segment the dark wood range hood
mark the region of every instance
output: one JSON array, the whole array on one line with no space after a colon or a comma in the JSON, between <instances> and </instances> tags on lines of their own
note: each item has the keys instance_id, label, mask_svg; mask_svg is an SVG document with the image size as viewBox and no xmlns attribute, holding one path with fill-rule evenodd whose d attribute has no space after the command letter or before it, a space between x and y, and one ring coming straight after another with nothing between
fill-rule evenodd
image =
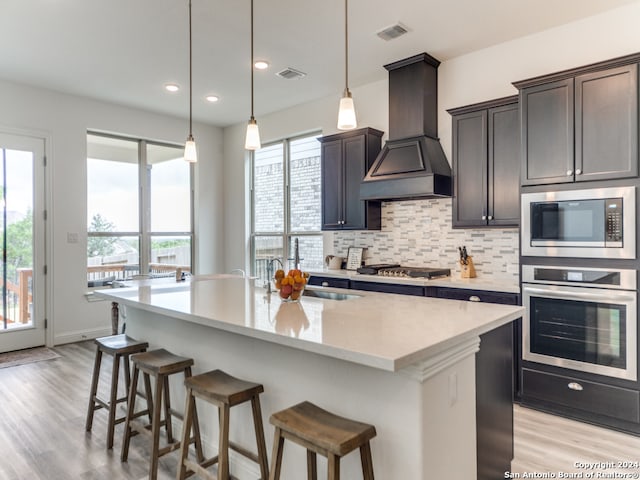
<instances>
[{"instance_id":1,"label":"dark wood range hood","mask_svg":"<svg viewBox=\"0 0 640 480\"><path fill-rule=\"evenodd\" d=\"M422 53L384 66L389 72L389 139L361 183L360 196L362 200L394 200L451 196L451 170L437 135L437 69L440 62L426 53Z\"/></svg>"}]
</instances>

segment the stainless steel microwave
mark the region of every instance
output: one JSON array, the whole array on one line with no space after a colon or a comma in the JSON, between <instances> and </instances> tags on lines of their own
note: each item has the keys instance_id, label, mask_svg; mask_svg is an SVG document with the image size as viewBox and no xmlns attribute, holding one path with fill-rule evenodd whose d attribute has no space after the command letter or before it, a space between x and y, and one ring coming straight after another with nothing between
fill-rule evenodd
<instances>
[{"instance_id":1,"label":"stainless steel microwave","mask_svg":"<svg viewBox=\"0 0 640 480\"><path fill-rule=\"evenodd\" d=\"M636 258L635 187L598 188L582 190L528 193L522 194L521 211L522 226L521 245L521 255L526 256L542 256L596 258L631 259Z\"/></svg>"}]
</instances>

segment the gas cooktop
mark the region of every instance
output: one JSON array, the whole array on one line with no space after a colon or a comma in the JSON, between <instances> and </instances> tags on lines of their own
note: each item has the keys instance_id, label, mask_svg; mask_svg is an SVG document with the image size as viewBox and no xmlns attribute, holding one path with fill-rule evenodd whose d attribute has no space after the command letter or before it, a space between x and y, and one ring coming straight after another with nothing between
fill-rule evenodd
<instances>
[{"instance_id":1,"label":"gas cooktop","mask_svg":"<svg viewBox=\"0 0 640 480\"><path fill-rule=\"evenodd\" d=\"M396 264L378 264L376 265L367 265L357 269L358 273L376 275L388 277L419 278L425 278L430 279L440 277L450 276L450 268L414 267L402 266Z\"/></svg>"}]
</instances>

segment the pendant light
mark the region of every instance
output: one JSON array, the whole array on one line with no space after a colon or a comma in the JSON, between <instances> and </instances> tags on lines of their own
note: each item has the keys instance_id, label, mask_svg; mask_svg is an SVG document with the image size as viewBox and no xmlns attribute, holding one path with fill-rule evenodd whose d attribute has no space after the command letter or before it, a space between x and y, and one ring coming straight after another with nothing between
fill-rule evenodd
<instances>
[{"instance_id":1,"label":"pendant light","mask_svg":"<svg viewBox=\"0 0 640 480\"><path fill-rule=\"evenodd\" d=\"M353 99L348 87L348 0L345 0L345 89L342 97L340 101L339 108L337 128L340 130L348 130L355 129L357 125L355 109Z\"/></svg>"},{"instance_id":2,"label":"pendant light","mask_svg":"<svg viewBox=\"0 0 640 480\"><path fill-rule=\"evenodd\" d=\"M258 126L254 116L254 29L253 25L254 13L254 0L251 0L251 60L250 64L251 72L251 116L247 126L245 142L245 149L253 151L261 148L260 136Z\"/></svg>"},{"instance_id":3,"label":"pendant light","mask_svg":"<svg viewBox=\"0 0 640 480\"><path fill-rule=\"evenodd\" d=\"M191 0L189 0L189 74L189 134L185 145L184 156L184 160L191 163L197 162L197 151L195 141L192 132L192 9Z\"/></svg>"}]
</instances>

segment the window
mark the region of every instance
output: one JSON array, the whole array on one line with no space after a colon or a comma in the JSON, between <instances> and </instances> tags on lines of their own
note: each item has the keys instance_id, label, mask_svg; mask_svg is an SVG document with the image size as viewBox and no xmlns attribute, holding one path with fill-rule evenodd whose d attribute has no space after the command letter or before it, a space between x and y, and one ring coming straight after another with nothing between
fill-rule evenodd
<instances>
[{"instance_id":1,"label":"window","mask_svg":"<svg viewBox=\"0 0 640 480\"><path fill-rule=\"evenodd\" d=\"M268 265L275 257L282 262L285 269L293 268L294 246L297 238L302 268L308 270L321 268L323 264L323 239L321 231L321 188L320 151L319 134L289 139L268 145L254 152L253 159L252 192L252 253L253 273L263 281L268 279ZM280 268L276 262L275 268Z\"/></svg>"},{"instance_id":2,"label":"window","mask_svg":"<svg viewBox=\"0 0 640 480\"><path fill-rule=\"evenodd\" d=\"M87 138L88 241L87 245L88 273L87 277L89 286L104 286L115 280L127 279L137 275L161 276L174 275L177 268L191 272L193 239L192 222L191 167L183 158L183 147L90 133Z\"/></svg>"}]
</instances>

